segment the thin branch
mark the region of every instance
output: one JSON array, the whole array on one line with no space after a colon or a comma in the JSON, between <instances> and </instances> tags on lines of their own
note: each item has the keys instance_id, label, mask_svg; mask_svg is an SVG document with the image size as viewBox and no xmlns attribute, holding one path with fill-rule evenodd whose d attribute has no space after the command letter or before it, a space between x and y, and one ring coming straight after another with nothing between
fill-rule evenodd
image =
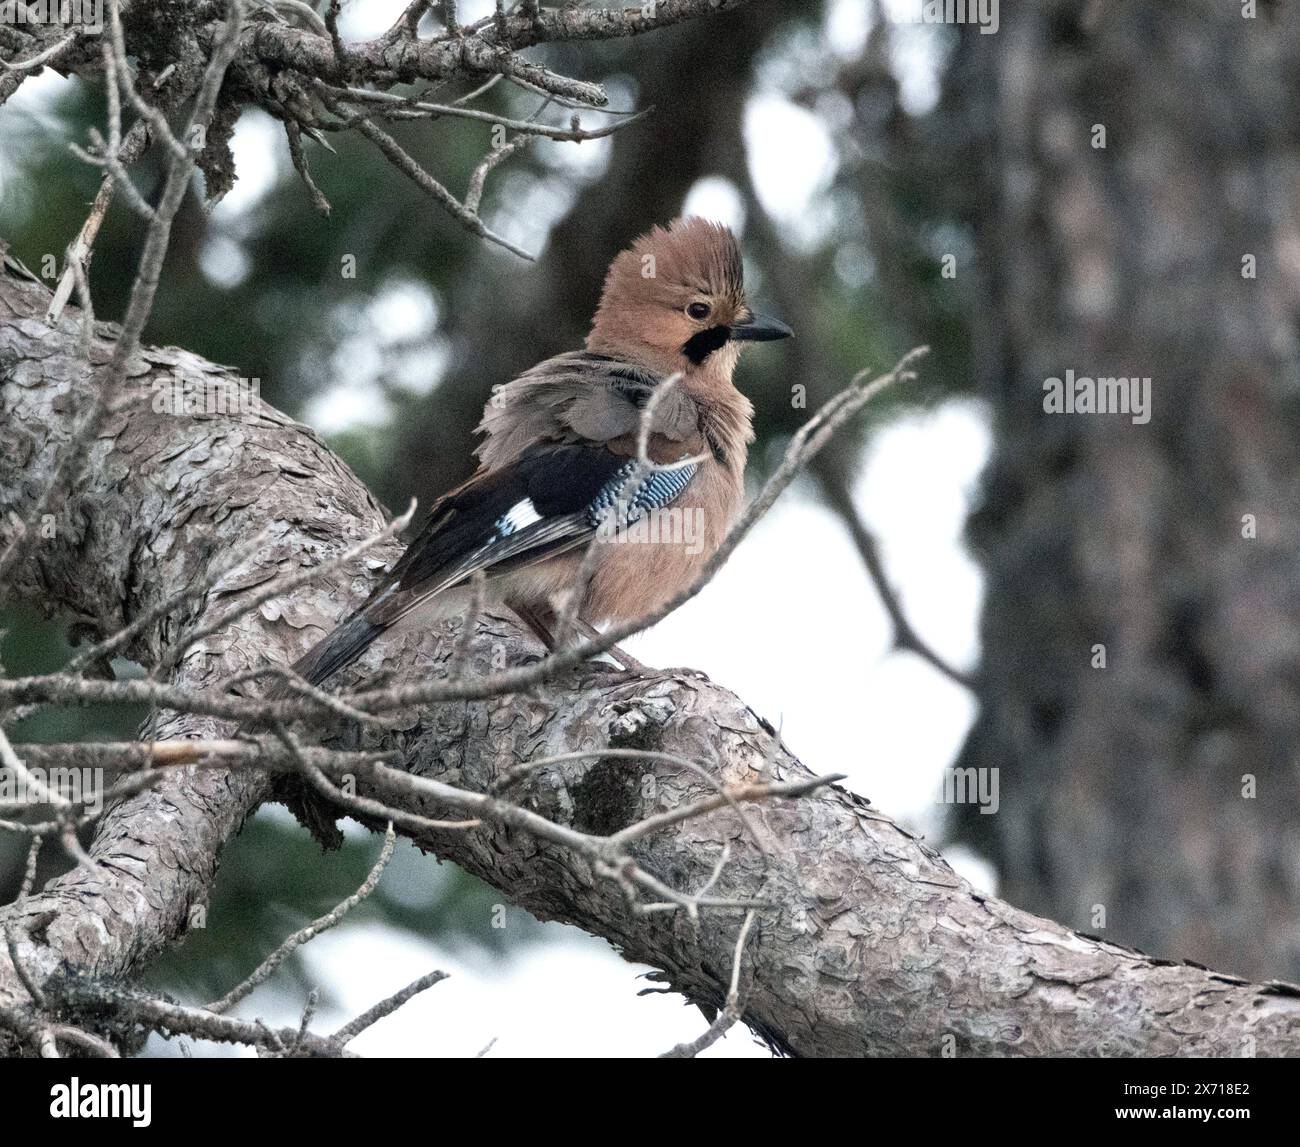
<instances>
[{"instance_id":1,"label":"thin branch","mask_svg":"<svg viewBox=\"0 0 1300 1147\"><path fill-rule=\"evenodd\" d=\"M265 696L282 696L291 694L310 699L325 712L362 725L381 728L391 728L393 719L385 716L366 712L350 705L338 695L329 692L304 678L289 666L268 664L256 666L223 679L217 685L217 689L228 690L244 682L266 677L274 677L279 685L266 692Z\"/></svg>"},{"instance_id":2,"label":"thin branch","mask_svg":"<svg viewBox=\"0 0 1300 1147\"><path fill-rule=\"evenodd\" d=\"M284 940L248 977L219 999L207 1005L207 1010L219 1014L224 1013L248 996L253 990L267 980L281 964L299 948L320 934L334 927L354 908L374 891L394 852L396 835L391 821L386 831L380 856L364 881L358 889L329 912L316 919Z\"/></svg>"},{"instance_id":3,"label":"thin branch","mask_svg":"<svg viewBox=\"0 0 1300 1147\"><path fill-rule=\"evenodd\" d=\"M43 841L43 836L37 835L31 839L24 869L24 874L16 900L20 901L31 895L34 889L38 860Z\"/></svg>"},{"instance_id":4,"label":"thin branch","mask_svg":"<svg viewBox=\"0 0 1300 1147\"><path fill-rule=\"evenodd\" d=\"M329 1039L343 1046L380 1020L392 1014L415 996L448 978L448 974L441 971L433 971L420 977L396 993L381 1001L337 1030Z\"/></svg>"},{"instance_id":5,"label":"thin branch","mask_svg":"<svg viewBox=\"0 0 1300 1147\"><path fill-rule=\"evenodd\" d=\"M120 1018L134 1021L163 1034L184 1034L207 1040L260 1047L278 1055L293 1047L305 1053L328 1057L350 1056L339 1041L288 1028L272 1029L260 1020L247 1021L213 1013L201 1008L177 1004L140 993L93 983L83 983L76 986L73 998L85 997L99 1007L108 1007Z\"/></svg>"},{"instance_id":6,"label":"thin branch","mask_svg":"<svg viewBox=\"0 0 1300 1147\"><path fill-rule=\"evenodd\" d=\"M518 76L501 77L497 75L496 79L504 79L523 90L549 98L559 106L575 110L593 110L588 103L568 98L540 87ZM642 112L637 109L614 109L607 106L602 106L596 110L605 115L622 116L638 115ZM653 109L643 109L648 111Z\"/></svg>"},{"instance_id":7,"label":"thin branch","mask_svg":"<svg viewBox=\"0 0 1300 1147\"><path fill-rule=\"evenodd\" d=\"M28 59L10 63L0 58L0 69L10 72L19 72L34 71L58 59L66 49L76 41L78 34L75 30L69 33L47 49Z\"/></svg>"},{"instance_id":8,"label":"thin branch","mask_svg":"<svg viewBox=\"0 0 1300 1147\"><path fill-rule=\"evenodd\" d=\"M17 754L2 727L0 727L0 766L15 778L20 788L31 793L38 802L52 805L63 810L71 808L72 802L58 792L51 789L31 774Z\"/></svg>"},{"instance_id":9,"label":"thin branch","mask_svg":"<svg viewBox=\"0 0 1300 1147\"><path fill-rule=\"evenodd\" d=\"M71 294L73 285L71 263L76 260L86 264L99 230L111 201L116 184L112 170L105 174L86 220L68 252L68 263L58 283L45 320L51 326L56 325ZM126 132L115 158L123 167L135 161L143 152L148 139L147 121L140 119Z\"/></svg>"},{"instance_id":10,"label":"thin branch","mask_svg":"<svg viewBox=\"0 0 1300 1147\"><path fill-rule=\"evenodd\" d=\"M846 774L829 774L798 782L750 784L727 789L714 796L704 798L645 818L607 837L610 847L621 849L663 828L704 815L724 806L744 802L763 801L773 797L794 798L810 795L825 786L846 779Z\"/></svg>"},{"instance_id":11,"label":"thin branch","mask_svg":"<svg viewBox=\"0 0 1300 1147\"><path fill-rule=\"evenodd\" d=\"M409 832L425 832L461 831L478 827L481 822L478 818L451 821L435 820L401 809L391 807L379 801L341 790L330 780L321 764L316 763L310 750L300 744L281 722L272 719L271 727L275 736L290 753L294 771L327 801L351 812L360 819L368 818L402 827ZM372 768L380 762L372 754L358 758L359 768ZM341 768L332 768L331 772L340 772ZM326 767L334 763L326 760Z\"/></svg>"},{"instance_id":12,"label":"thin branch","mask_svg":"<svg viewBox=\"0 0 1300 1147\"><path fill-rule=\"evenodd\" d=\"M699 762L680 755L656 750L648 750L623 747L607 747L546 756L526 762L502 774L490 787L489 792L496 794L541 769L592 758L625 761L640 761L650 763L666 763L688 770L714 788L720 797L728 801L761 853L767 854L767 846L740 803L718 778Z\"/></svg>"},{"instance_id":13,"label":"thin branch","mask_svg":"<svg viewBox=\"0 0 1300 1147\"><path fill-rule=\"evenodd\" d=\"M648 817L627 829L605 836L596 836L550 820L538 814L485 793L466 791L427 777L413 775L376 763L366 767L374 782L389 791L424 796L439 803L472 812L568 848L590 859L599 873L618 879L630 894L634 886L653 893L663 903L649 906L656 909L666 906L686 909L692 914L701 907L725 908L757 906L754 900L691 895L677 891L646 872L625 851L629 844L659 828L703 815L735 801L758 801L773 796L802 796L841 778L837 775L789 784L748 785L725 789L722 793L693 803L678 810Z\"/></svg>"},{"instance_id":14,"label":"thin branch","mask_svg":"<svg viewBox=\"0 0 1300 1147\"><path fill-rule=\"evenodd\" d=\"M347 68L347 61L346 50L341 37L338 26L338 20L340 12L340 0L328 0L324 20L325 30L330 40L335 59L341 68Z\"/></svg>"},{"instance_id":15,"label":"thin branch","mask_svg":"<svg viewBox=\"0 0 1300 1147\"><path fill-rule=\"evenodd\" d=\"M693 1058L714 1044L743 1016L743 1005L740 995L740 975L744 951L756 914L752 910L746 915L739 932L734 950L730 983L725 1005L706 1031L689 1043L679 1044L659 1058Z\"/></svg>"},{"instance_id":16,"label":"thin branch","mask_svg":"<svg viewBox=\"0 0 1300 1147\"><path fill-rule=\"evenodd\" d=\"M11 926L6 931L6 942L10 961L20 982L28 993L35 1007L39 1010L44 1010L46 1006L46 995L33 977L19 951L18 942L20 937L17 927Z\"/></svg>"},{"instance_id":17,"label":"thin branch","mask_svg":"<svg viewBox=\"0 0 1300 1147\"><path fill-rule=\"evenodd\" d=\"M697 763L673 754L617 748L559 755L536 762L537 767L596 756L662 761L689 768L717 790L715 795L645 819L608 836L593 835L558 823L487 793L477 793L387 767L377 755L304 748L274 719L271 727L288 752L279 756L239 741L213 742L165 742L149 746L135 744L44 747L43 759L64 759L67 750L79 751L96 760L143 760L170 767L192 764L208 767L251 766L298 773L328 799L373 820L388 821L419 832L473 829L486 817L562 845L587 857L601 874L618 880L630 893L636 886L659 897L657 902L636 904L638 911L658 911L682 908L694 919L701 908L754 906L754 900L711 897L708 893L713 881L696 895L677 891L640 869L626 851L631 844L660 829L729 806L734 809L764 855L768 855L755 828L746 818L738 805L778 797L801 797L841 778L838 774L787 784L752 784L729 788L722 785ZM395 793L411 794L475 813L473 820L434 821L374 799L341 792L325 775L359 772L368 774L379 788Z\"/></svg>"},{"instance_id":18,"label":"thin branch","mask_svg":"<svg viewBox=\"0 0 1300 1147\"><path fill-rule=\"evenodd\" d=\"M113 183L121 189L131 207L148 222L154 221L155 212L135 187L122 162L123 143L121 131L121 112L118 76L119 70L117 47L113 42L104 42L101 53L105 70L108 111L109 139L107 145L95 129L91 128L89 134L99 155L91 155L74 144L69 145L72 151L86 163L106 167ZM141 118L132 128L139 128L142 144L147 132L147 120ZM104 203L106 208L108 200L106 196Z\"/></svg>"},{"instance_id":19,"label":"thin branch","mask_svg":"<svg viewBox=\"0 0 1300 1147\"><path fill-rule=\"evenodd\" d=\"M350 87L336 87L320 84L320 88L347 103L364 102L396 110L420 113L420 118L433 119L448 117L469 119L501 126L521 134L534 135L565 142L580 142L608 137L653 113L654 107L623 114L628 117L597 128L584 128L572 122L566 127L519 119L464 106L459 100L446 104L432 103L388 92ZM490 85L485 85L462 100L477 96ZM557 98L548 93L542 93L549 99Z\"/></svg>"},{"instance_id":20,"label":"thin branch","mask_svg":"<svg viewBox=\"0 0 1300 1147\"><path fill-rule=\"evenodd\" d=\"M292 119L287 119L284 123L291 159L293 166L307 188L315 211L327 218L331 212L331 205L326 197L311 177L308 163L302 146L300 125Z\"/></svg>"},{"instance_id":21,"label":"thin branch","mask_svg":"<svg viewBox=\"0 0 1300 1147\"><path fill-rule=\"evenodd\" d=\"M364 116L346 116L356 129L376 146L392 165L442 206L471 233L488 240L531 262L535 257L489 229L479 216L464 205L402 148L394 138Z\"/></svg>"},{"instance_id":22,"label":"thin branch","mask_svg":"<svg viewBox=\"0 0 1300 1147\"><path fill-rule=\"evenodd\" d=\"M908 620L897 592L890 583L879 553L877 542L853 503L851 492L842 473L827 466L817 465L812 468L830 504L847 528L871 579L892 626L894 648L914 653L949 679L968 689L974 689L973 677L950 664L923 640Z\"/></svg>"},{"instance_id":23,"label":"thin branch","mask_svg":"<svg viewBox=\"0 0 1300 1147\"><path fill-rule=\"evenodd\" d=\"M66 1024L53 1024L49 1030L54 1040L72 1044L94 1057L112 1059L121 1058L120 1054L110 1042L81 1028Z\"/></svg>"},{"instance_id":24,"label":"thin branch","mask_svg":"<svg viewBox=\"0 0 1300 1147\"><path fill-rule=\"evenodd\" d=\"M395 23L385 35L385 39L395 40L404 36L413 41L418 40L418 26L424 14L431 6L433 0L412 0Z\"/></svg>"},{"instance_id":25,"label":"thin branch","mask_svg":"<svg viewBox=\"0 0 1300 1147\"><path fill-rule=\"evenodd\" d=\"M141 96L132 81L127 49L121 19L120 0L108 0L110 20L110 37L105 49L111 49L115 64L112 73L121 91L146 123L152 128L153 135L167 147L174 160L183 163L190 158L187 150L172 131L165 115L156 107Z\"/></svg>"},{"instance_id":26,"label":"thin branch","mask_svg":"<svg viewBox=\"0 0 1300 1147\"><path fill-rule=\"evenodd\" d=\"M500 74L495 74L486 81L465 94L452 101L451 107L462 107L478 99L498 85L505 77Z\"/></svg>"},{"instance_id":27,"label":"thin branch","mask_svg":"<svg viewBox=\"0 0 1300 1147\"><path fill-rule=\"evenodd\" d=\"M89 133L96 152L88 151L73 143L68 144L69 149L81 162L106 169L110 183L122 191L127 203L135 213L147 222L153 223L156 213L134 185L128 174L109 146L105 144L98 132L91 128ZM70 271L74 263L70 250L66 263Z\"/></svg>"}]
</instances>

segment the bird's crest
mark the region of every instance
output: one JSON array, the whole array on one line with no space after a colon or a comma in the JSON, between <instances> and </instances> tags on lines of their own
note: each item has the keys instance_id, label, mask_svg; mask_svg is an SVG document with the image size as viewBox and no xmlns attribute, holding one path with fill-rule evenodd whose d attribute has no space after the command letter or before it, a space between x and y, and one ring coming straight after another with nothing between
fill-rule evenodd
<instances>
[{"instance_id":1,"label":"bird's crest","mask_svg":"<svg viewBox=\"0 0 1300 1147\"><path fill-rule=\"evenodd\" d=\"M726 324L745 311L742 258L737 240L727 226L697 217L684 217L645 232L615 258L608 271L588 344L592 349L631 350L638 342L676 351L692 332L674 319L695 299L704 298L713 306L716 317L710 322Z\"/></svg>"},{"instance_id":2,"label":"bird's crest","mask_svg":"<svg viewBox=\"0 0 1300 1147\"><path fill-rule=\"evenodd\" d=\"M674 293L684 289L723 296L739 304L743 299L743 265L739 246L728 226L698 217L685 217L673 221L666 227L657 225L640 236L611 263L605 282L603 302L610 295L644 297L657 294L655 286Z\"/></svg>"}]
</instances>

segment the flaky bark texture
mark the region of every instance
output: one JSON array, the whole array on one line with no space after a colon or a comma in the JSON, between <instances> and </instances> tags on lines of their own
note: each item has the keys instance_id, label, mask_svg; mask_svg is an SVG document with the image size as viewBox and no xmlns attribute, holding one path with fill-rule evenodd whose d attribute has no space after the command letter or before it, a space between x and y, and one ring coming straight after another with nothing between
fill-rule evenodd
<instances>
[{"instance_id":1,"label":"flaky bark texture","mask_svg":"<svg viewBox=\"0 0 1300 1147\"><path fill-rule=\"evenodd\" d=\"M943 1054L1231 1055L1300 1053L1300 994L1287 987L1252 985L1187 965L1159 961L1075 933L976 892L924 845L856 797L836 789L809 799L748 806L756 837L728 809L657 832L635 849L644 868L684 890L701 888L727 842L732 852L716 891L768 899L743 964L747 1021L780 1049L803 1055ZM279 572L312 563L381 525L380 509L311 432L269 408L238 416L181 416L152 410L153 384L180 366L190 378L228 373L184 351L146 350L132 369L126 405L106 424L50 539L19 575L22 596L113 629L186 580L199 577L213 555L269 525L268 546L193 610L206 615ZM811 775L741 701L699 676L674 672L645 680L591 667L528 695L431 707L382 740L403 753L409 770L478 791L519 764L551 753L612 745L658 748L712 762L725 783ZM108 814L92 847L99 871L74 871L1 918L32 931L27 961L40 979L56 972L130 975L183 934L188 910L208 897L222 846L267 792L255 777L186 770ZM662 967L668 980L700 1003L717 1004L724 996L739 916L705 912L697 928L682 914L635 915L617 888L567 851L513 828L489 825L420 841L469 869L539 916L570 921L607 938L629 957ZM7 262L0 281L0 502L22 514L49 473L55 448L68 438L85 390L71 314L56 332L40 323L48 292ZM506 793L533 810L577 828L606 833L711 790L676 767L599 759L536 773ZM270 658L287 660L361 595L369 574L361 562L354 571L267 605L215 636L184 660L177 678L192 687ZM407 633L370 654L356 672L428 677L447 656L437 634ZM477 668L537 655L510 622L487 618L472 653ZM155 729L159 738L220 734L211 720L172 716ZM179 618L143 636L131 654L150 664L177 634ZM0 955L0 1006L24 998L7 957Z\"/></svg>"},{"instance_id":2,"label":"flaky bark texture","mask_svg":"<svg viewBox=\"0 0 1300 1147\"><path fill-rule=\"evenodd\" d=\"M988 584L979 693L982 711L962 764L1002 768L999 816L965 816L973 838L998 858L1009 898L1065 921L1091 926L1103 911L1108 936L1253 976L1300 977L1300 837L1297 833L1300 629L1300 473L1297 469L1296 175L1300 161L1293 111L1300 89L1300 25L1265 4L1251 20L1237 4L1133 2L1088 14L1073 0L1037 0L1005 7L999 34L966 36L952 78L953 132L970 146L951 173L970 203L979 252L971 294L981 346L975 367L996 414L997 446L971 533L983 555ZM1044 414L1043 383L1070 370L1081 376L1151 377L1151 421L1139 426L1123 415Z\"/></svg>"}]
</instances>

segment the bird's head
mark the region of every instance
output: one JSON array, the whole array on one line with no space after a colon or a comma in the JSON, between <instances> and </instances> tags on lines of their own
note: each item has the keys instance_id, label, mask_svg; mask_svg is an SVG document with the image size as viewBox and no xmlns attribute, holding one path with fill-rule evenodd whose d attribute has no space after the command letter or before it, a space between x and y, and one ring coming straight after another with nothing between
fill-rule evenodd
<instances>
[{"instance_id":1,"label":"bird's head","mask_svg":"<svg viewBox=\"0 0 1300 1147\"><path fill-rule=\"evenodd\" d=\"M736 238L726 226L695 217L674 220L667 228L656 226L615 257L606 276L600 303L587 342L589 350L626 357L666 373L713 368L729 378L741 347L748 342L785 338L793 333L784 323L753 312L744 293L742 260Z\"/></svg>"}]
</instances>

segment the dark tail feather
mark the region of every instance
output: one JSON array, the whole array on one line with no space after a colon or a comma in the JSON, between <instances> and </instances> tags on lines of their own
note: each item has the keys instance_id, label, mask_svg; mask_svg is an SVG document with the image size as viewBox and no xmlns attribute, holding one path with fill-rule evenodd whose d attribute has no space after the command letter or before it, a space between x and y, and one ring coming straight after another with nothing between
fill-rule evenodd
<instances>
[{"instance_id":1,"label":"dark tail feather","mask_svg":"<svg viewBox=\"0 0 1300 1147\"><path fill-rule=\"evenodd\" d=\"M343 623L313 647L294 664L294 671L313 685L319 685L354 661L388 627L371 621L359 612Z\"/></svg>"},{"instance_id":2,"label":"dark tail feather","mask_svg":"<svg viewBox=\"0 0 1300 1147\"><path fill-rule=\"evenodd\" d=\"M348 619L318 643L294 664L294 670L313 685L319 685L356 659L387 626L372 622L359 612ZM341 811L297 776L285 775L276 779L273 797L285 804L325 849L339 848L344 838L336 823ZM285 697L290 691L283 679L272 682L263 695L267 701ZM261 722L254 721L241 727L244 732L260 731Z\"/></svg>"}]
</instances>

